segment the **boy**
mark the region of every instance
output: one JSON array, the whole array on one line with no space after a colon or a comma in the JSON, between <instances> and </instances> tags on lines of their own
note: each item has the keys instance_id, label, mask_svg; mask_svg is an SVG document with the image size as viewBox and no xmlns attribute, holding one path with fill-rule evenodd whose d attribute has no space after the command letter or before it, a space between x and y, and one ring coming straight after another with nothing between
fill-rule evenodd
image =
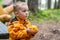
<instances>
[{"instance_id":1,"label":"boy","mask_svg":"<svg viewBox=\"0 0 60 40\"><path fill-rule=\"evenodd\" d=\"M14 12L16 16L16 18L12 20L15 20L11 22L8 27L9 35L9 40L30 40L30 38L31 38L37 33L38 29L36 26L29 24L31 23L27 20L28 14L28 7L26 3L24 2L20 2L20 1L14 4Z\"/></svg>"}]
</instances>

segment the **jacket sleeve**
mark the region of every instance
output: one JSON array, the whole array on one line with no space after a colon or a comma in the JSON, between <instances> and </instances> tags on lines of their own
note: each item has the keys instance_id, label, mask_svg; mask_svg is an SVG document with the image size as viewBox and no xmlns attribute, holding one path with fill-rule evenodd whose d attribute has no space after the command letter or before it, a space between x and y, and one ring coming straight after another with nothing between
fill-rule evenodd
<instances>
[{"instance_id":1,"label":"jacket sleeve","mask_svg":"<svg viewBox=\"0 0 60 40\"><path fill-rule=\"evenodd\" d=\"M39 32L38 31L38 30L37 26L33 25L31 25L27 27L29 28L35 33Z\"/></svg>"},{"instance_id":2,"label":"jacket sleeve","mask_svg":"<svg viewBox=\"0 0 60 40\"><path fill-rule=\"evenodd\" d=\"M35 36L35 35L38 31L38 30L37 26L33 25L30 24L30 21L27 25L27 29L28 27L32 32L32 34L28 33L28 38L31 38Z\"/></svg>"},{"instance_id":3,"label":"jacket sleeve","mask_svg":"<svg viewBox=\"0 0 60 40\"><path fill-rule=\"evenodd\" d=\"M34 25L33 25L28 21L27 27L31 29L34 33L37 33L38 31L38 27Z\"/></svg>"}]
</instances>

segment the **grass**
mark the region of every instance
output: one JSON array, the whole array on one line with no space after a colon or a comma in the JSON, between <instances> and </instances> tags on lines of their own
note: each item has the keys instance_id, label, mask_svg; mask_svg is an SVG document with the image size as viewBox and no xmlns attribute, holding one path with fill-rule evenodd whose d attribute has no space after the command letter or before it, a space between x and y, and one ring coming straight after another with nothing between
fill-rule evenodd
<instances>
[{"instance_id":1,"label":"grass","mask_svg":"<svg viewBox=\"0 0 60 40\"><path fill-rule=\"evenodd\" d=\"M32 12L30 12L29 17L28 19L31 21L36 21L41 23L47 21L51 20L56 22L60 22L60 9L55 9L51 10L47 10L41 11L43 10L38 10L37 14L36 12L34 16Z\"/></svg>"}]
</instances>

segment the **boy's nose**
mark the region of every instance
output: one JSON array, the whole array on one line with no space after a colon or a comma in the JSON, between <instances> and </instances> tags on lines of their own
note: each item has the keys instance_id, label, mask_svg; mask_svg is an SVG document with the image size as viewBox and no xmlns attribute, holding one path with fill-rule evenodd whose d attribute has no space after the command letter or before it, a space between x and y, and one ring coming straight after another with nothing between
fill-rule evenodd
<instances>
[{"instance_id":1,"label":"boy's nose","mask_svg":"<svg viewBox=\"0 0 60 40\"><path fill-rule=\"evenodd\" d=\"M26 15L29 15L29 12L26 12Z\"/></svg>"},{"instance_id":2,"label":"boy's nose","mask_svg":"<svg viewBox=\"0 0 60 40\"><path fill-rule=\"evenodd\" d=\"M29 14L29 12L26 12L26 14Z\"/></svg>"},{"instance_id":3,"label":"boy's nose","mask_svg":"<svg viewBox=\"0 0 60 40\"><path fill-rule=\"evenodd\" d=\"M28 14L28 12L25 13Z\"/></svg>"}]
</instances>

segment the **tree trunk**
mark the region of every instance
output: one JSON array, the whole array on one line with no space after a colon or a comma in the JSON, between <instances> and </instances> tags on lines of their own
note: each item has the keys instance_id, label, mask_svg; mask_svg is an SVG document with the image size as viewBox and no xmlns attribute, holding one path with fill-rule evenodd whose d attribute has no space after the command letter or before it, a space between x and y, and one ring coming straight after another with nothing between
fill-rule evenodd
<instances>
[{"instance_id":1,"label":"tree trunk","mask_svg":"<svg viewBox=\"0 0 60 40\"><path fill-rule=\"evenodd\" d=\"M60 0L58 2L58 7L56 8L60 8Z\"/></svg>"},{"instance_id":2,"label":"tree trunk","mask_svg":"<svg viewBox=\"0 0 60 40\"><path fill-rule=\"evenodd\" d=\"M25 0L21 0L19 1L25 2Z\"/></svg>"},{"instance_id":3,"label":"tree trunk","mask_svg":"<svg viewBox=\"0 0 60 40\"><path fill-rule=\"evenodd\" d=\"M48 9L52 8L51 7L51 0L48 0Z\"/></svg>"},{"instance_id":4,"label":"tree trunk","mask_svg":"<svg viewBox=\"0 0 60 40\"><path fill-rule=\"evenodd\" d=\"M37 12L38 8L38 0L28 0L28 6L31 11L36 12Z\"/></svg>"},{"instance_id":5,"label":"tree trunk","mask_svg":"<svg viewBox=\"0 0 60 40\"><path fill-rule=\"evenodd\" d=\"M13 0L14 3L18 1L26 2L24 1L26 0Z\"/></svg>"},{"instance_id":6,"label":"tree trunk","mask_svg":"<svg viewBox=\"0 0 60 40\"><path fill-rule=\"evenodd\" d=\"M56 0L55 0L54 9L58 8L57 7L57 4Z\"/></svg>"}]
</instances>

